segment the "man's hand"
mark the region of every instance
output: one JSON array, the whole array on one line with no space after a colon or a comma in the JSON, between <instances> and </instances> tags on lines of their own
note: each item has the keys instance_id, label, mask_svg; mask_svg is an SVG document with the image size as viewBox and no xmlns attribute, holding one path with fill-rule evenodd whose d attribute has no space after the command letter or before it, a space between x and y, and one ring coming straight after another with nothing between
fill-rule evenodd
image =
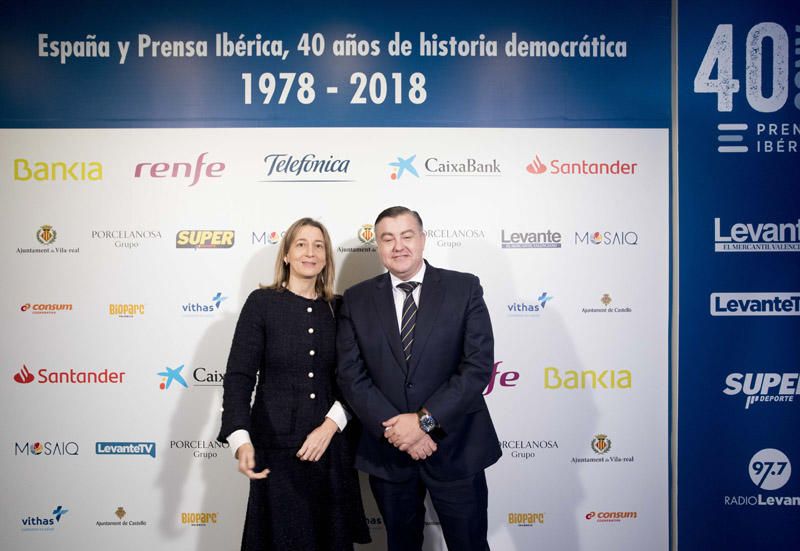
<instances>
[{"instance_id":1,"label":"man's hand","mask_svg":"<svg viewBox=\"0 0 800 551\"><path fill-rule=\"evenodd\" d=\"M408 449L409 455L415 460L423 460L431 456L437 449L437 445L427 433L417 443L417 444Z\"/></svg>"},{"instance_id":2,"label":"man's hand","mask_svg":"<svg viewBox=\"0 0 800 551\"><path fill-rule=\"evenodd\" d=\"M309 433L300 449L296 455L300 460L316 462L322 457L330 443L331 439L337 431L338 427L332 419L326 417L322 424Z\"/></svg>"},{"instance_id":3,"label":"man's hand","mask_svg":"<svg viewBox=\"0 0 800 551\"><path fill-rule=\"evenodd\" d=\"M384 436L396 447L402 451L406 451L420 441L426 434L420 427L418 417L416 413L408 413L395 416L383 422L384 430Z\"/></svg>"},{"instance_id":4,"label":"man's hand","mask_svg":"<svg viewBox=\"0 0 800 551\"><path fill-rule=\"evenodd\" d=\"M236 451L235 457L238 459L238 470L247 477L252 480L265 479L270 472L268 468L258 473L254 472L255 464L255 453L252 444L247 443L240 446Z\"/></svg>"}]
</instances>

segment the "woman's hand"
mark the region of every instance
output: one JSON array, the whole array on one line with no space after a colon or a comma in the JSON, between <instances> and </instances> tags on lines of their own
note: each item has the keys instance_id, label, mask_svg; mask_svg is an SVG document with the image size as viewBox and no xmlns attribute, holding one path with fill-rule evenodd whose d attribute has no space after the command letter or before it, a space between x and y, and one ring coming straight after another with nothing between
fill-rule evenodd
<instances>
[{"instance_id":1,"label":"woman's hand","mask_svg":"<svg viewBox=\"0 0 800 551\"><path fill-rule=\"evenodd\" d=\"M268 468L258 473L254 472L255 464L255 453L252 444L247 443L240 446L236 451L235 457L238 459L238 470L250 479L253 480L265 479L270 472Z\"/></svg>"},{"instance_id":2,"label":"woman's hand","mask_svg":"<svg viewBox=\"0 0 800 551\"><path fill-rule=\"evenodd\" d=\"M331 419L326 417L322 424L316 428L306 437L305 441L300 449L296 454L299 459L305 461L318 461L322 456L326 450L332 438L338 429L337 424Z\"/></svg>"}]
</instances>

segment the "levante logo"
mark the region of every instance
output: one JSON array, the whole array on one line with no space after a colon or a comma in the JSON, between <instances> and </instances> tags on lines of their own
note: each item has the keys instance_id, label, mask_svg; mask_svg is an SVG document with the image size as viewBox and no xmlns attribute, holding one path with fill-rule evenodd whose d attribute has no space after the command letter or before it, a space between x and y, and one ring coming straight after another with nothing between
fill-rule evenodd
<instances>
[{"instance_id":1,"label":"levante logo","mask_svg":"<svg viewBox=\"0 0 800 551\"><path fill-rule=\"evenodd\" d=\"M737 222L732 224L723 231L723 224L720 218L714 218L714 234L715 252L800 252L800 219L796 222L767 222L749 223Z\"/></svg>"},{"instance_id":2,"label":"levante logo","mask_svg":"<svg viewBox=\"0 0 800 551\"><path fill-rule=\"evenodd\" d=\"M599 161L585 159L565 161L558 159L551 160L549 163L543 162L537 152L533 157L531 161L525 165L526 172L533 175L549 174L554 175L605 175L626 176L635 175L640 164L636 162L624 161L619 159Z\"/></svg>"}]
</instances>

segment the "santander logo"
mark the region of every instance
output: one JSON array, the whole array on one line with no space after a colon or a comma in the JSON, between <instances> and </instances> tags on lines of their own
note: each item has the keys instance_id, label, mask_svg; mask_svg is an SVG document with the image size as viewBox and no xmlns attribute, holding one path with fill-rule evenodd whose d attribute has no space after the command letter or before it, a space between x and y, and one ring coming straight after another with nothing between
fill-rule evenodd
<instances>
[{"instance_id":1,"label":"santander logo","mask_svg":"<svg viewBox=\"0 0 800 551\"><path fill-rule=\"evenodd\" d=\"M13 376L14 381L23 384L27 384L31 383L34 379L34 375L30 372L24 364L21 370Z\"/></svg>"},{"instance_id":2,"label":"santander logo","mask_svg":"<svg viewBox=\"0 0 800 551\"><path fill-rule=\"evenodd\" d=\"M541 160L537 154L532 162L527 165L526 168L527 172L534 174L541 174L545 172L547 168L545 164Z\"/></svg>"}]
</instances>

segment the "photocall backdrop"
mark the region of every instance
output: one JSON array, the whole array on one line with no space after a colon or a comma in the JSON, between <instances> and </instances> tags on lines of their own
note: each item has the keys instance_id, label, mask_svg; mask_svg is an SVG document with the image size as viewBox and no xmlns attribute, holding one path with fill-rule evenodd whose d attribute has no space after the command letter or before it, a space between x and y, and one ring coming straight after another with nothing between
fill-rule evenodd
<instances>
[{"instance_id":1,"label":"photocall backdrop","mask_svg":"<svg viewBox=\"0 0 800 551\"><path fill-rule=\"evenodd\" d=\"M327 225L334 241L338 291L381 272L371 225L377 213L388 205L405 204L421 212L427 231L426 258L434 265L479 274L495 328L495 367L486 395L505 455L489 471L489 538L493 549L667 549L669 542L668 446L670 3L592 3L570 0L557 6L461 4L410 5L388 8L310 3L299 8L245 3L148 3L114 8L99 2L72 9L39 2L3 7L0 59L0 165L2 169L3 355L6 372L2 399L4 546L14 549L109 547L219 549L239 546L248 486L226 447L216 443L227 351L242 302L259 283L270 283L280 233L296 218L313 215ZM373 543L363 549L384 548L383 519L363 486ZM444 549L435 514L429 506L425 549Z\"/></svg>"}]
</instances>

